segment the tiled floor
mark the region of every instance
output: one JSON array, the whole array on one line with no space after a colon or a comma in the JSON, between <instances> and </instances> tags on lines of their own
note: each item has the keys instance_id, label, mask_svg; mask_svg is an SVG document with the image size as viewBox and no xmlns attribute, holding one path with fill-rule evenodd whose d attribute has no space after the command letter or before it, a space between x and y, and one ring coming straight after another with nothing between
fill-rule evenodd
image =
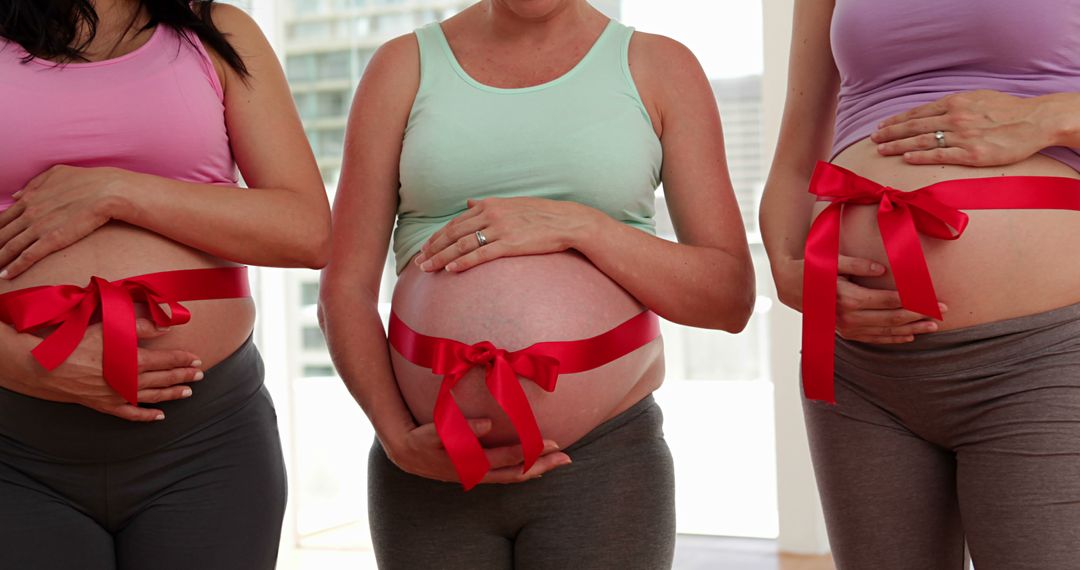
<instances>
[{"instance_id":1,"label":"tiled floor","mask_svg":"<svg viewBox=\"0 0 1080 570\"><path fill-rule=\"evenodd\" d=\"M774 541L685 536L679 536L674 570L835 570L830 557L779 555ZM372 555L366 551L348 551L304 549L284 558L278 570L376 570Z\"/></svg>"}]
</instances>

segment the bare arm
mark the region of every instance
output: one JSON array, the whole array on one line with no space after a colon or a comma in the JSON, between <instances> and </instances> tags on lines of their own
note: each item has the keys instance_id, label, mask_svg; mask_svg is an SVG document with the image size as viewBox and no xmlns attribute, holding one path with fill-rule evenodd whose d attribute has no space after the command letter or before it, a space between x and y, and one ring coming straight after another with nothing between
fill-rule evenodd
<instances>
[{"instance_id":1,"label":"bare arm","mask_svg":"<svg viewBox=\"0 0 1080 570\"><path fill-rule=\"evenodd\" d=\"M454 470L432 424L417 426L398 389L390 361L388 344L378 311L379 286L398 205L399 163L403 135L419 82L418 45L412 34L390 41L375 53L363 76L352 105L345 144L345 158L335 203L332 257L321 277L319 317L334 362L348 389L366 413L391 461L410 473L441 480L457 480ZM523 461L519 445L485 450L494 469L485 477L484 482L514 482L534 477L570 461L563 453L551 453L555 448L553 442L546 442L545 454L526 475L516 466ZM469 420L478 436L491 429L490 419Z\"/></svg>"},{"instance_id":2,"label":"bare arm","mask_svg":"<svg viewBox=\"0 0 1080 570\"><path fill-rule=\"evenodd\" d=\"M756 295L754 273L739 209L727 169L721 121L713 91L698 61L686 47L666 37L636 33L631 48L630 59L635 78L645 95L652 100L659 116L664 159L662 173L668 207L678 238L677 243L644 234L601 214L594 217L597 223L587 225L585 234L571 246L586 255L594 264L642 302L666 319L683 324L739 332L749 320Z\"/></svg>"},{"instance_id":3,"label":"bare arm","mask_svg":"<svg viewBox=\"0 0 1080 570\"><path fill-rule=\"evenodd\" d=\"M255 23L240 10L223 4L214 8L214 20L243 58L251 74L247 81L223 65L226 123L233 153L249 189L190 183L112 168L77 168L59 165L35 179L19 194L17 202L0 219L0 267L6 266L6 278L15 277L43 257L81 239L111 219L130 223L224 259L252 265L322 267L329 253L329 209L325 191L277 57Z\"/></svg>"},{"instance_id":4,"label":"bare arm","mask_svg":"<svg viewBox=\"0 0 1080 570\"><path fill-rule=\"evenodd\" d=\"M334 224L331 260L321 274L319 316L334 363L353 396L369 416L378 437L389 450L395 448L395 439L416 426L398 390L393 376L385 334L378 310L380 282L397 209L398 167L403 133L418 84L418 65L411 61L419 57L415 39L404 37L393 40L376 52L364 74L353 101L346 136L343 167L333 210Z\"/></svg>"},{"instance_id":5,"label":"bare arm","mask_svg":"<svg viewBox=\"0 0 1080 570\"><path fill-rule=\"evenodd\" d=\"M809 230L814 199L807 189L816 161L827 160L832 139L839 80L830 45L829 32L834 0L796 0L788 79L788 88L778 144L764 191L760 212L760 227L781 302L801 311L802 267L803 251Z\"/></svg>"}]
</instances>

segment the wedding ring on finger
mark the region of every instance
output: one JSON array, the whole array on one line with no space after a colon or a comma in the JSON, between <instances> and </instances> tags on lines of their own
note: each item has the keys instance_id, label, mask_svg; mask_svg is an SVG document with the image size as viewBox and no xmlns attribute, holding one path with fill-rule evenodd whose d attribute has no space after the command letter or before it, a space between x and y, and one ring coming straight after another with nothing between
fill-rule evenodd
<instances>
[{"instance_id":1,"label":"wedding ring on finger","mask_svg":"<svg viewBox=\"0 0 1080 570\"><path fill-rule=\"evenodd\" d=\"M944 148L947 146L945 138L945 131L939 130L934 133L935 140L936 138L936 143L938 148Z\"/></svg>"},{"instance_id":2,"label":"wedding ring on finger","mask_svg":"<svg viewBox=\"0 0 1080 570\"><path fill-rule=\"evenodd\" d=\"M488 241L482 230L477 230L475 233L479 246L482 247L488 243Z\"/></svg>"}]
</instances>

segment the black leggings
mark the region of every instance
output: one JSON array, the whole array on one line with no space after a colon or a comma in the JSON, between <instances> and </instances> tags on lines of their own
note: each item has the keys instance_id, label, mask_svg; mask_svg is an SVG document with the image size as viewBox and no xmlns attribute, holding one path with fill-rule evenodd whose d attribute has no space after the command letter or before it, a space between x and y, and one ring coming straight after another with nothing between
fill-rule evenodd
<instances>
[{"instance_id":1,"label":"black leggings","mask_svg":"<svg viewBox=\"0 0 1080 570\"><path fill-rule=\"evenodd\" d=\"M151 424L132 424L79 407L36 400L7 391L0 392L0 564L2 568L44 570L271 570L275 566L285 502L286 483L274 408L262 381L262 363L250 340L225 361L208 371L190 399L165 405L167 420Z\"/></svg>"},{"instance_id":2,"label":"black leggings","mask_svg":"<svg viewBox=\"0 0 1080 570\"><path fill-rule=\"evenodd\" d=\"M528 482L509 485L481 485L465 493L459 484L439 482L406 473L390 462L377 442L371 450L369 462L369 506L372 536L380 569L386 570L581 570L622 569L663 570L671 568L675 539L674 476L672 458L662 433L662 412L651 396L598 427L565 450L574 462Z\"/></svg>"}]
</instances>

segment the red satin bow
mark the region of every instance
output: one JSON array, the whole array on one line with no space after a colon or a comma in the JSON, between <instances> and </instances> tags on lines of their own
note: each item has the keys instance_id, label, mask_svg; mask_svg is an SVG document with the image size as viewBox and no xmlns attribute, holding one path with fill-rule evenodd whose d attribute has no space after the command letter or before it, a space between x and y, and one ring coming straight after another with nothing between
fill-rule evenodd
<instances>
[{"instance_id":1,"label":"red satin bow","mask_svg":"<svg viewBox=\"0 0 1080 570\"><path fill-rule=\"evenodd\" d=\"M0 295L0 319L22 332L58 325L56 329L32 350L33 357L47 370L53 370L66 360L82 340L93 315L100 307L103 332L103 375L108 384L129 403L137 405L138 345L135 322L136 316L134 302L146 303L153 323L160 327L181 325L189 322L191 313L178 302L184 301L246 297L250 295L245 267L228 267L155 273L111 282L94 276L86 287L67 285L31 287ZM168 305L170 310L166 312L161 305Z\"/></svg>"},{"instance_id":2,"label":"red satin bow","mask_svg":"<svg viewBox=\"0 0 1080 570\"><path fill-rule=\"evenodd\" d=\"M950 180L909 192L886 187L832 164L818 162L808 190L822 201L832 202L815 220L810 230L805 249L802 345L804 393L808 399L835 402L834 377L834 337L836 325L836 293L841 219L844 204L878 205L878 224L903 308L937 319L942 318L922 247L919 234L946 240L958 239L968 225L968 216L960 209L1057 209L1080 210L1080 180L1055 177L1006 177Z\"/></svg>"},{"instance_id":3,"label":"red satin bow","mask_svg":"<svg viewBox=\"0 0 1080 570\"><path fill-rule=\"evenodd\" d=\"M486 386L513 424L521 442L524 459L523 472L532 467L543 451L543 440L534 415L518 376L525 377L549 393L554 391L559 373L573 373L591 370L636 350L660 336L659 320L653 312L646 311L605 333L585 340L538 343L519 351L509 352L485 341L469 345L450 339L426 336L412 330L392 312L389 323L388 340L397 352L410 361L443 376L435 406L434 421L438 433L466 491L481 481L491 466L479 441L454 399L452 391L470 369L483 365L486 370Z\"/></svg>"}]
</instances>

